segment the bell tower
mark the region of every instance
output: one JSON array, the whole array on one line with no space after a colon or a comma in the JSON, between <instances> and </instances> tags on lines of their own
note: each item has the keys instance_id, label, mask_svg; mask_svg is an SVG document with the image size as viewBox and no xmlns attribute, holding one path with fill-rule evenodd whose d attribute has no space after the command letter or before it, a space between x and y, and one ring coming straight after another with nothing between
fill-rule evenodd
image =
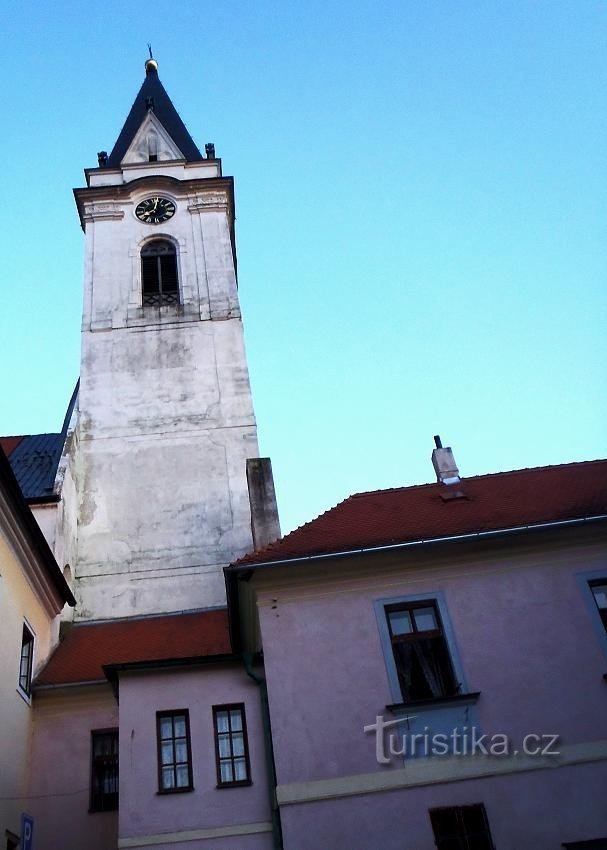
<instances>
[{"instance_id":1,"label":"bell tower","mask_svg":"<svg viewBox=\"0 0 607 850\"><path fill-rule=\"evenodd\" d=\"M157 61L148 59L144 81L111 153L98 154L99 167L85 170L87 187L74 190L85 239L84 295L80 389L72 464L77 493L77 549L75 583L79 619L100 619L225 605L222 567L252 547L246 468L247 459L257 457L258 447L237 290L233 179L222 175L221 163L210 144L203 159L159 79Z\"/></svg>"}]
</instances>

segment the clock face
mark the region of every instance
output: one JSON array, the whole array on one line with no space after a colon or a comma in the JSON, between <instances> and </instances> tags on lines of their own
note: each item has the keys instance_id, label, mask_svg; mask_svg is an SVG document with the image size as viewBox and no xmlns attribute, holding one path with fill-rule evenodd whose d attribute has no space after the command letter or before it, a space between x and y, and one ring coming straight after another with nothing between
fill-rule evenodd
<instances>
[{"instance_id":1,"label":"clock face","mask_svg":"<svg viewBox=\"0 0 607 850\"><path fill-rule=\"evenodd\" d=\"M172 217L175 213L176 209L174 203L169 199L158 196L141 201L137 206L135 210L136 215L143 223L156 224L163 223Z\"/></svg>"}]
</instances>

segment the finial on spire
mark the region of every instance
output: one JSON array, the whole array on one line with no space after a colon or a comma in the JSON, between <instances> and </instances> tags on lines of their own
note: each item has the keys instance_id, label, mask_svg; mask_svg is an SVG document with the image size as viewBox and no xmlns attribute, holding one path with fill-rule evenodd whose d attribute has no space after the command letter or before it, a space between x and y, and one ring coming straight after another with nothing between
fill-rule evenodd
<instances>
[{"instance_id":1,"label":"finial on spire","mask_svg":"<svg viewBox=\"0 0 607 850\"><path fill-rule=\"evenodd\" d=\"M149 59L147 59L145 63L145 67L146 73L153 71L157 71L158 65L157 61L154 59L152 51L151 44L148 42Z\"/></svg>"}]
</instances>

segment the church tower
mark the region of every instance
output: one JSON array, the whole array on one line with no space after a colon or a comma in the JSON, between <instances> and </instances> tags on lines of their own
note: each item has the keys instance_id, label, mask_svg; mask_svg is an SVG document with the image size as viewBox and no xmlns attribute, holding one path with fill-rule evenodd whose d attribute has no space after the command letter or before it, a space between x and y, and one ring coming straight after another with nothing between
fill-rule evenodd
<instances>
[{"instance_id":1,"label":"church tower","mask_svg":"<svg viewBox=\"0 0 607 850\"><path fill-rule=\"evenodd\" d=\"M87 186L74 191L85 238L84 295L80 389L71 468L77 495L77 538L74 576L78 618L97 619L213 607L226 604L222 568L253 547L247 480L247 459L258 457L258 447L237 290L233 179L222 175L221 163L210 144L203 159L159 79L156 60L146 61L146 77L111 153L99 153L99 167L85 170Z\"/></svg>"}]
</instances>

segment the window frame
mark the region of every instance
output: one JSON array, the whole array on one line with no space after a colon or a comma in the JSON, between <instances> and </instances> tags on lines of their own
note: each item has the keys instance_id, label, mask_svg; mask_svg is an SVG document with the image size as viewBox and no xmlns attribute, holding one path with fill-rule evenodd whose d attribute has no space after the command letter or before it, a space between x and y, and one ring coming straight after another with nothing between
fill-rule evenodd
<instances>
[{"instance_id":1,"label":"window frame","mask_svg":"<svg viewBox=\"0 0 607 850\"><path fill-rule=\"evenodd\" d=\"M435 641L438 648L432 653L442 666L441 677L449 681L444 683L452 687L446 687L445 692L437 695L432 694L406 699L403 693L403 703L411 704L452 698L461 692L461 684L456 677L438 606L435 599L404 602L388 605L384 608L394 660L400 685L401 676L399 672L401 666L397 658L396 647L402 644L413 644L428 641ZM395 634L392 629L391 614L407 612L411 628L410 632ZM419 630L415 611L431 609L436 629Z\"/></svg>"},{"instance_id":2,"label":"window frame","mask_svg":"<svg viewBox=\"0 0 607 850\"><path fill-rule=\"evenodd\" d=\"M141 306L145 308L176 307L181 305L182 301L180 283L179 265L178 258L179 254L178 247L172 239L165 235L158 234L148 239L140 246L139 255L140 281ZM145 256L156 260L158 283L158 292L145 292L144 260ZM162 281L162 265L161 256L173 256L176 288L173 290L163 290ZM156 243L168 244L172 250L168 253L147 253ZM163 294L174 296L174 300L163 302ZM157 297L158 303L146 302L146 297Z\"/></svg>"},{"instance_id":3,"label":"window frame","mask_svg":"<svg viewBox=\"0 0 607 850\"><path fill-rule=\"evenodd\" d=\"M463 821L464 812L469 812L473 809L478 809L481 815L486 835L484 836L488 841L487 850L495 850L495 848L485 805L482 803L473 803L456 806L444 806L434 807L428 810L435 846L440 850L446 841L457 840L461 842L462 850L469 850L469 843L468 839L478 837L468 831ZM432 815L440 812L453 812L463 830L461 834L451 835L437 835Z\"/></svg>"},{"instance_id":4,"label":"window frame","mask_svg":"<svg viewBox=\"0 0 607 850\"><path fill-rule=\"evenodd\" d=\"M91 730L91 751L90 774L89 813L105 812L118 810L119 806L119 730L116 726L111 728L107 728ZM111 736L116 738L116 753L115 757L116 781L117 790L111 794L117 798L109 805L100 805L95 801L111 795L102 794L96 797L94 789L95 779L96 774L95 769L96 758L95 753L95 737Z\"/></svg>"},{"instance_id":5,"label":"window frame","mask_svg":"<svg viewBox=\"0 0 607 850\"><path fill-rule=\"evenodd\" d=\"M588 614L599 643L605 656L607 657L607 631L604 624L592 589L593 585L607 583L607 568L603 568L579 573L576 576Z\"/></svg>"},{"instance_id":6,"label":"window frame","mask_svg":"<svg viewBox=\"0 0 607 850\"><path fill-rule=\"evenodd\" d=\"M249 752L245 705L244 703L232 703L228 704L213 705L212 710L216 766L217 788L225 788L247 786L252 784L250 759ZM232 765L233 774L235 775L234 760L242 756L234 756L232 749L232 734L230 712L236 710L240 711L242 726L244 756L247 775L245 779L226 781L221 778L221 762L228 760L220 755L219 744L219 733L217 721L218 712L228 711L230 754L229 760Z\"/></svg>"},{"instance_id":7,"label":"window frame","mask_svg":"<svg viewBox=\"0 0 607 850\"><path fill-rule=\"evenodd\" d=\"M376 618L392 702L396 705L413 705L415 702L405 702L401 687L396 664L387 613L389 609L395 610L400 606L416 605L420 603L419 607L428 607L429 602L434 603L442 628L442 633L450 660L455 683L459 686L456 694L463 696L469 693L468 685L457 644L453 627L449 616L444 592L440 589L431 592L383 598L374 601ZM431 705L449 701L454 697L442 696L420 701L423 704Z\"/></svg>"},{"instance_id":8,"label":"window frame","mask_svg":"<svg viewBox=\"0 0 607 850\"><path fill-rule=\"evenodd\" d=\"M607 588L607 576L603 579L593 579L588 582L599 617L606 633L607 633L607 608L600 608L595 593L595 588L602 587Z\"/></svg>"},{"instance_id":9,"label":"window frame","mask_svg":"<svg viewBox=\"0 0 607 850\"><path fill-rule=\"evenodd\" d=\"M31 698L31 690L33 674L33 662L35 647L35 633L27 621L23 620L22 627L22 631L21 646L19 660L19 669L17 685L18 691L29 701ZM22 683L23 676L22 671L24 656L24 649L26 645L31 647L29 653L27 670L25 678L25 687ZM31 640L25 641L26 632Z\"/></svg>"},{"instance_id":10,"label":"window frame","mask_svg":"<svg viewBox=\"0 0 607 850\"><path fill-rule=\"evenodd\" d=\"M189 714L189 710L186 708L156 711L157 760L158 770L158 794L170 794L190 792L194 790L193 777L193 766ZM163 767L168 767L162 763L162 741L167 739L162 739L161 734L161 720L169 717L173 720L172 728L174 733L174 717L182 715L185 717L188 778L188 785L170 788L164 788L162 782L162 775ZM176 781L176 771L178 762L173 762L174 777ZM171 739L174 748L175 735L173 735Z\"/></svg>"}]
</instances>

